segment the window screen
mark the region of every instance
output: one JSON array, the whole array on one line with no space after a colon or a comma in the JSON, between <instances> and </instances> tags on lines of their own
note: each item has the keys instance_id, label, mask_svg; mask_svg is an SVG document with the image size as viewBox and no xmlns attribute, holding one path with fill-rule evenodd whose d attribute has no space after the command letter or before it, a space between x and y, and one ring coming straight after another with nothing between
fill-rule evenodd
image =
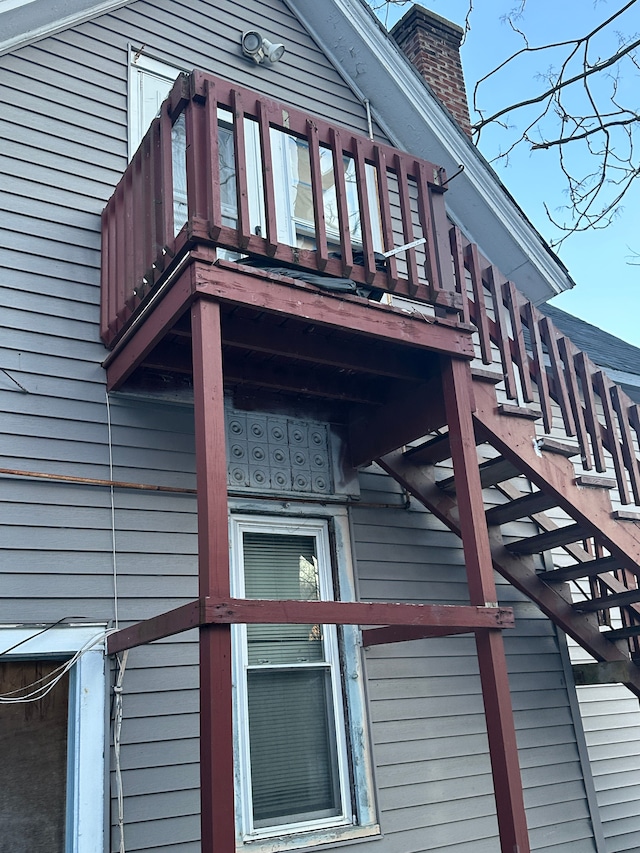
<instances>
[{"instance_id":1,"label":"window screen","mask_svg":"<svg viewBox=\"0 0 640 853\"><path fill-rule=\"evenodd\" d=\"M335 698L332 674L335 631L316 624L252 625L246 628L246 685L253 825L257 829L339 816L343 811L336 735ZM246 598L320 600L321 594L316 535L244 531L242 538L244 584Z\"/></svg>"}]
</instances>

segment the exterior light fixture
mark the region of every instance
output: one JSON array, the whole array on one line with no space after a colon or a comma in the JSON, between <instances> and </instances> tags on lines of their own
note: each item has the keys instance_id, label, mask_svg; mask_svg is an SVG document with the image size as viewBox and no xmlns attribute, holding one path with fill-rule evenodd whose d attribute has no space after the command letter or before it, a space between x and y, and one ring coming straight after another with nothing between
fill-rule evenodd
<instances>
[{"instance_id":1,"label":"exterior light fixture","mask_svg":"<svg viewBox=\"0 0 640 853\"><path fill-rule=\"evenodd\" d=\"M280 43L273 43L261 36L260 32L254 31L247 31L242 36L241 44L244 55L251 58L257 65L266 62L273 64L280 60L285 51L284 45Z\"/></svg>"}]
</instances>

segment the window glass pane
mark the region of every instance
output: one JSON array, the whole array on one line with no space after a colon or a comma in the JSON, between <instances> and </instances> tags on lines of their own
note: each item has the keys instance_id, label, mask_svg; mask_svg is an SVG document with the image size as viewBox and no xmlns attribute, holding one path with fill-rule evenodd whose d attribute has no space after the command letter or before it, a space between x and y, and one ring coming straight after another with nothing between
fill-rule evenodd
<instances>
[{"instance_id":1,"label":"window glass pane","mask_svg":"<svg viewBox=\"0 0 640 853\"><path fill-rule=\"evenodd\" d=\"M186 132L185 117L182 113L173 125L171 134L172 152L173 196L174 235L177 235L188 219L187 194L186 147Z\"/></svg>"},{"instance_id":2,"label":"window glass pane","mask_svg":"<svg viewBox=\"0 0 640 853\"><path fill-rule=\"evenodd\" d=\"M220 178L220 192L223 224L236 228L237 218L236 174L233 129L231 123L219 119L218 124L219 174ZM221 111L217 110L219 117Z\"/></svg>"},{"instance_id":3,"label":"window glass pane","mask_svg":"<svg viewBox=\"0 0 640 853\"><path fill-rule=\"evenodd\" d=\"M382 227L382 223L379 200L378 181L378 175L377 168L370 163L366 163L365 168L369 211L368 211L372 234L373 246L374 251L383 253Z\"/></svg>"},{"instance_id":4,"label":"window glass pane","mask_svg":"<svg viewBox=\"0 0 640 853\"><path fill-rule=\"evenodd\" d=\"M257 828L335 816L341 814L336 748L333 733L335 729L328 672L324 667L299 670L250 670L248 674L248 699L254 824Z\"/></svg>"},{"instance_id":5,"label":"window glass pane","mask_svg":"<svg viewBox=\"0 0 640 853\"><path fill-rule=\"evenodd\" d=\"M362 245L362 240L361 223L357 189L355 161L352 157L344 156L343 161L346 192L346 198L349 222L349 229L352 243L358 246Z\"/></svg>"},{"instance_id":6,"label":"window glass pane","mask_svg":"<svg viewBox=\"0 0 640 853\"><path fill-rule=\"evenodd\" d=\"M0 851L47 853L64 850L66 806L67 738L69 691L69 678L67 673L44 698L22 703L0 704L0 754L2 758L2 781L0 785L0 825L2 832ZM29 685L46 678L62 664L58 661L17 661L0 663L0 694L18 697L30 693Z\"/></svg>"},{"instance_id":7,"label":"window glass pane","mask_svg":"<svg viewBox=\"0 0 640 853\"><path fill-rule=\"evenodd\" d=\"M297 224L307 227L310 232L314 232L315 226L311 180L310 162L308 144L305 140L289 136L289 151L291 166L291 189L293 201L293 214Z\"/></svg>"},{"instance_id":8,"label":"window glass pane","mask_svg":"<svg viewBox=\"0 0 640 853\"><path fill-rule=\"evenodd\" d=\"M244 532L243 539L245 582L245 594L247 598L318 600L320 596L315 536ZM320 661L324 659L322 630L320 625L279 625L252 625L247 627L248 653L248 664L266 665Z\"/></svg>"},{"instance_id":9,"label":"window glass pane","mask_svg":"<svg viewBox=\"0 0 640 853\"><path fill-rule=\"evenodd\" d=\"M245 594L246 598L319 600L319 589L318 570L315 537L306 535L245 532L243 538L245 585Z\"/></svg>"}]
</instances>

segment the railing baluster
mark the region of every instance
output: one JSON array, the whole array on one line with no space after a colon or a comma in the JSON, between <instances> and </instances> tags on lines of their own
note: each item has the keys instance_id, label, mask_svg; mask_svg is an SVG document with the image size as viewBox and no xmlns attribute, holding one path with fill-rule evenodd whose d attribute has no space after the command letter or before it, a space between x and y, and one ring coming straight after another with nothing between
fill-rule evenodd
<instances>
[{"instance_id":1,"label":"railing baluster","mask_svg":"<svg viewBox=\"0 0 640 853\"><path fill-rule=\"evenodd\" d=\"M606 425L609 435L609 450L612 456L621 503L626 504L631 503L626 477L625 467L620 444L615 426L615 422L610 390L612 384L603 371L599 370L595 373L594 380L597 392L600 396Z\"/></svg>"},{"instance_id":2,"label":"railing baluster","mask_svg":"<svg viewBox=\"0 0 640 853\"><path fill-rule=\"evenodd\" d=\"M142 259L141 270L148 264L150 280L150 286L153 286L158 275L158 270L154 251L153 228L153 188L152 157L152 137L148 135L143 139L142 180L142 185L140 189L142 226L140 237ZM146 294L140 294L141 298Z\"/></svg>"},{"instance_id":3,"label":"railing baluster","mask_svg":"<svg viewBox=\"0 0 640 853\"><path fill-rule=\"evenodd\" d=\"M111 224L110 203L108 203L101 215L101 231L102 235L101 258L101 289L100 312L100 334L103 342L108 343L112 296L113 278L113 272L110 267L111 253L111 241L110 228Z\"/></svg>"},{"instance_id":4,"label":"railing baluster","mask_svg":"<svg viewBox=\"0 0 640 853\"><path fill-rule=\"evenodd\" d=\"M207 148L207 117L206 108L201 102L193 100L185 111L186 141L187 194L188 216L191 231L195 230L207 233L210 216L210 205L207 189L208 182L207 178L209 154Z\"/></svg>"},{"instance_id":5,"label":"railing baluster","mask_svg":"<svg viewBox=\"0 0 640 853\"><path fill-rule=\"evenodd\" d=\"M601 428L593 388L593 375L596 369L584 352L580 351L575 358L575 364L582 386L582 395L585 405L585 421L590 436L596 471L602 473L606 471L606 461L601 436Z\"/></svg>"},{"instance_id":6,"label":"railing baluster","mask_svg":"<svg viewBox=\"0 0 640 853\"><path fill-rule=\"evenodd\" d=\"M328 253L323 190L318 127L314 121L307 120L307 135L309 150L311 180L316 242L316 265L319 270L324 270L328 260ZM263 153L263 158L266 159Z\"/></svg>"},{"instance_id":7,"label":"railing baluster","mask_svg":"<svg viewBox=\"0 0 640 853\"><path fill-rule=\"evenodd\" d=\"M461 233L457 226L452 226L449 233L452 259L453 263L455 282L455 290L461 295L462 315L462 319L465 324L470 324L470 316L465 267Z\"/></svg>"},{"instance_id":8,"label":"railing baluster","mask_svg":"<svg viewBox=\"0 0 640 853\"><path fill-rule=\"evenodd\" d=\"M205 82L206 104L206 148L205 152L206 164L206 180L209 187L209 209L208 213L209 227L209 235L214 242L219 236L222 226L222 217L220 180L218 125L218 116L217 112L218 106L215 82L208 78Z\"/></svg>"},{"instance_id":9,"label":"railing baluster","mask_svg":"<svg viewBox=\"0 0 640 853\"><path fill-rule=\"evenodd\" d=\"M631 435L629 417L629 400L618 385L612 384L611 389L612 402L617 416L622 444L622 452L625 465L628 471L633 495L636 505L640 505L640 473Z\"/></svg>"},{"instance_id":10,"label":"railing baluster","mask_svg":"<svg viewBox=\"0 0 640 853\"><path fill-rule=\"evenodd\" d=\"M267 104L260 98L257 103L258 107L258 119L262 161L262 172L265 204L266 246L268 257L274 257L278 247L277 212L273 174L273 158L271 142L271 132Z\"/></svg>"},{"instance_id":11,"label":"railing baluster","mask_svg":"<svg viewBox=\"0 0 640 853\"><path fill-rule=\"evenodd\" d=\"M386 154L380 146L374 147L380 205L384 251L391 251L394 247L394 239L388 181ZM397 263L395 255L390 255L386 261L388 286L391 291L395 290L398 282Z\"/></svg>"},{"instance_id":12,"label":"railing baluster","mask_svg":"<svg viewBox=\"0 0 640 853\"><path fill-rule=\"evenodd\" d=\"M489 265L485 271L490 292L492 297L496 326L498 334L498 346L501 354L503 373L507 397L514 400L518 397L517 388L513 366L509 335L504 312L503 284L497 280L500 275L493 265Z\"/></svg>"},{"instance_id":13,"label":"railing baluster","mask_svg":"<svg viewBox=\"0 0 640 853\"><path fill-rule=\"evenodd\" d=\"M146 277L149 288L153 283L150 266L145 269L145 264L149 259L146 253L146 247L144 237L145 230L146 206L144 172L144 155L145 143L143 142L135 154L131 164L131 168L133 179L132 187L133 201L132 245L133 252L132 291L129 302L133 312L143 297L146 288L142 286L142 279Z\"/></svg>"},{"instance_id":14,"label":"railing baluster","mask_svg":"<svg viewBox=\"0 0 640 853\"><path fill-rule=\"evenodd\" d=\"M366 282L370 285L375 277L376 269L373 246L373 242L366 173L366 163L363 151L363 140L353 136L352 143L355 150L355 160L356 180L363 248L365 275Z\"/></svg>"},{"instance_id":15,"label":"railing baluster","mask_svg":"<svg viewBox=\"0 0 640 853\"><path fill-rule=\"evenodd\" d=\"M563 369L557 344L555 328L547 317L543 317L539 325L546 345L556 386L556 398L561 410L565 430L568 436L575 436L576 430Z\"/></svg>"},{"instance_id":16,"label":"railing baluster","mask_svg":"<svg viewBox=\"0 0 640 853\"><path fill-rule=\"evenodd\" d=\"M523 400L528 403L533 402L534 398L529 369L529 359L526 349L523 331L519 298L519 294L512 281L506 282L506 290L508 298L508 305L515 347L517 355L517 363L521 380Z\"/></svg>"},{"instance_id":17,"label":"railing baluster","mask_svg":"<svg viewBox=\"0 0 640 853\"><path fill-rule=\"evenodd\" d=\"M232 107L234 118L233 128L235 153L237 202L238 208L238 240L240 248L245 249L249 242L251 234L248 198L246 154L244 122L244 110L241 93L237 90L232 90Z\"/></svg>"},{"instance_id":18,"label":"railing baluster","mask_svg":"<svg viewBox=\"0 0 640 853\"><path fill-rule=\"evenodd\" d=\"M407 172L405 160L400 153L395 154L395 165L398 182L400 207L403 229L403 235L405 243L411 243L414 239L414 234ZM407 265L408 291L410 296L415 295L419 288L419 281L415 251L410 249L405 252Z\"/></svg>"},{"instance_id":19,"label":"railing baluster","mask_svg":"<svg viewBox=\"0 0 640 853\"><path fill-rule=\"evenodd\" d=\"M426 267L425 274L429 281L430 288L436 290L442 289L440 277L436 247L434 236L434 224L431 209L430 192L427 180L426 167L424 163L416 161L414 165L418 190L418 213L423 236L426 240Z\"/></svg>"},{"instance_id":20,"label":"railing baluster","mask_svg":"<svg viewBox=\"0 0 640 853\"><path fill-rule=\"evenodd\" d=\"M470 243L467 247L465 252L468 268L470 273L475 307L473 319L478 330L482 361L489 366L493 361L487 311L478 250L476 244Z\"/></svg>"},{"instance_id":21,"label":"railing baluster","mask_svg":"<svg viewBox=\"0 0 640 853\"><path fill-rule=\"evenodd\" d=\"M573 345L565 336L561 336L558 341L560 354L564 363L572 409L576 427L576 432L581 453L582 465L585 470L591 470L593 466L589 445L588 435L585 422L574 361Z\"/></svg>"},{"instance_id":22,"label":"railing baluster","mask_svg":"<svg viewBox=\"0 0 640 853\"><path fill-rule=\"evenodd\" d=\"M531 302L527 301L525 307L534 363L536 371L536 383L538 388L539 400L543 416L543 425L546 433L551 433L553 420L549 386L542 345L542 341L539 326L541 316Z\"/></svg>"},{"instance_id":23,"label":"railing baluster","mask_svg":"<svg viewBox=\"0 0 640 853\"><path fill-rule=\"evenodd\" d=\"M125 177L124 203L125 215L125 231L124 235L125 245L124 270L124 298L121 319L125 323L132 314L133 291L142 283L136 277L134 242L135 238L134 227L135 218L134 213L134 169L129 169Z\"/></svg>"},{"instance_id":24,"label":"railing baluster","mask_svg":"<svg viewBox=\"0 0 640 853\"><path fill-rule=\"evenodd\" d=\"M636 433L637 444L640 444L640 406L635 403L630 406L628 410L629 414L629 419L632 426Z\"/></svg>"},{"instance_id":25,"label":"railing baluster","mask_svg":"<svg viewBox=\"0 0 640 853\"><path fill-rule=\"evenodd\" d=\"M330 135L337 203L339 219L340 243L342 258L342 273L346 278L351 274L353 267L353 256L351 240L346 185L344 170L344 158L342 142L340 132L335 128L331 128Z\"/></svg>"},{"instance_id":26,"label":"railing baluster","mask_svg":"<svg viewBox=\"0 0 640 853\"><path fill-rule=\"evenodd\" d=\"M155 200L157 215L157 232L158 248L160 254L174 243L173 184L172 147L171 133L172 127L171 117L167 108L163 108L160 114L158 128L158 168L155 180Z\"/></svg>"},{"instance_id":27,"label":"railing baluster","mask_svg":"<svg viewBox=\"0 0 640 853\"><path fill-rule=\"evenodd\" d=\"M121 316L125 301L125 278L126 274L125 253L125 233L126 227L124 211L123 196L125 189L125 181L123 180L117 185L114 197L114 208L113 212L115 223L115 261L116 295L113 330L115 335L122 326Z\"/></svg>"}]
</instances>

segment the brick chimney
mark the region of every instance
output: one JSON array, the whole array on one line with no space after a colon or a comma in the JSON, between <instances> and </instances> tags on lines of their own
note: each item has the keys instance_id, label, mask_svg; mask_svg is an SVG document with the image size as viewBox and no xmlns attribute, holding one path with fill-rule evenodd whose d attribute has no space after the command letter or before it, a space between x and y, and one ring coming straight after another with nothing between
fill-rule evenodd
<instances>
[{"instance_id":1,"label":"brick chimney","mask_svg":"<svg viewBox=\"0 0 640 853\"><path fill-rule=\"evenodd\" d=\"M416 3L391 30L390 34L403 52L425 80L465 133L471 138L470 116L459 50L464 33L463 29Z\"/></svg>"}]
</instances>

